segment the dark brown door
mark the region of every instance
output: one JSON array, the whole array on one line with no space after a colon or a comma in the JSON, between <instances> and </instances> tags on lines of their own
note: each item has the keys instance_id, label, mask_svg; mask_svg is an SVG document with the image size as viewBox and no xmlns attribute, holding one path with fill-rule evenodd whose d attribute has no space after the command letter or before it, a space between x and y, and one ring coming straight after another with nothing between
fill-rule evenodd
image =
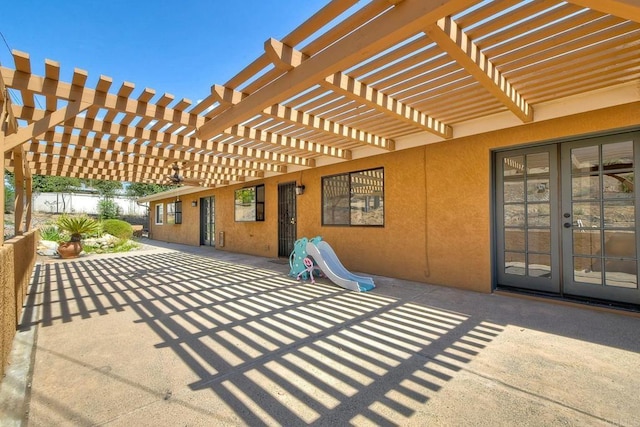
<instances>
[{"instance_id":1,"label":"dark brown door","mask_svg":"<svg viewBox=\"0 0 640 427\"><path fill-rule=\"evenodd\" d=\"M297 238L297 227L295 182L282 184L278 185L278 216L279 220L278 229L278 257L288 257L293 250L294 244Z\"/></svg>"}]
</instances>

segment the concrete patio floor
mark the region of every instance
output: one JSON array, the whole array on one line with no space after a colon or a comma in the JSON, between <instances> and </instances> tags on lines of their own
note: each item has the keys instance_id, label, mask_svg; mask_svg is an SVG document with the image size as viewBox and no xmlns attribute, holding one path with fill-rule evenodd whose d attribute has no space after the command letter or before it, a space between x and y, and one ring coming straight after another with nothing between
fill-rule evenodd
<instances>
[{"instance_id":1,"label":"concrete patio floor","mask_svg":"<svg viewBox=\"0 0 640 427\"><path fill-rule=\"evenodd\" d=\"M323 279L314 285L287 277L288 265L269 259L151 241L145 250L122 255L92 256L70 261L50 261L37 264L25 316L14 347L26 349L2 383L2 410L0 425L65 426L105 425L116 426L404 425L483 426L518 425L640 425L640 319L629 315L492 294L482 294L375 276L377 288L368 294L346 291ZM30 373L24 402L20 400L20 373Z\"/></svg>"}]
</instances>

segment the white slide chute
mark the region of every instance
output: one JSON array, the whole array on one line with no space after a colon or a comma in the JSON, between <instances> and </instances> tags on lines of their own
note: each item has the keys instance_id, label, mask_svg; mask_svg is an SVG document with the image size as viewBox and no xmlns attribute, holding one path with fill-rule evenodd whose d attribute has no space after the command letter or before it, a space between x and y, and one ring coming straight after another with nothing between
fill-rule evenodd
<instances>
[{"instance_id":1,"label":"white slide chute","mask_svg":"<svg viewBox=\"0 0 640 427\"><path fill-rule=\"evenodd\" d=\"M374 280L370 277L362 276L351 273L342 265L332 247L324 241L320 241L316 243L309 241L306 246L306 253L313 258L317 265L328 278L336 284L350 290L360 292L369 291L375 287Z\"/></svg>"}]
</instances>

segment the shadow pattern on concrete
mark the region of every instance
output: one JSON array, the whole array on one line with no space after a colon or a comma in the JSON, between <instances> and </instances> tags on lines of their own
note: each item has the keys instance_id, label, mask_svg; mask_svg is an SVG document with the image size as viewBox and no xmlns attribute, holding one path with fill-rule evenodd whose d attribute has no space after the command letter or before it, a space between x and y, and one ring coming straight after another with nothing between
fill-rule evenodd
<instances>
[{"instance_id":1,"label":"shadow pattern on concrete","mask_svg":"<svg viewBox=\"0 0 640 427\"><path fill-rule=\"evenodd\" d=\"M171 402L190 412L195 420L216 420L222 424L269 425L396 425L406 423L436 393L502 332L504 325L475 319L460 313L379 294L350 292L327 283L309 284L289 279L284 271L234 263L178 252L163 253L37 265L29 307L40 314L22 326L23 330L35 327L47 328L85 322L87 328L70 328L68 334L88 333L73 340L96 339L91 322L98 318L113 317L113 330L102 333L93 350L38 347L38 351L76 365L79 378L66 384L70 387L87 387L86 391L75 390L78 395L91 395L99 386L81 378L84 371L107 377L109 381L148 396L137 403L128 400L96 410L90 401L65 401L62 396L44 395L35 386L32 399L38 401L37 422L95 424L125 420L141 408ZM150 373L129 375L115 367L124 356L134 367L148 359ZM124 344L123 334L140 335L139 344ZM164 351L161 362L148 355ZM129 320L116 320L117 314L129 313ZM152 331L151 340L142 339ZM93 360L107 361L95 366Z\"/></svg>"}]
</instances>

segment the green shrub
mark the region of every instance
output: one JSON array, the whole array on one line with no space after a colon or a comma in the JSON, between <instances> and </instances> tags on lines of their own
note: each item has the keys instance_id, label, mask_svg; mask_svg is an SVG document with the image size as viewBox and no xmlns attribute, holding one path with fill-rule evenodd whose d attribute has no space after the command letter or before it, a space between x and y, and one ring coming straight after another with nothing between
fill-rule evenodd
<instances>
[{"instance_id":1,"label":"green shrub","mask_svg":"<svg viewBox=\"0 0 640 427\"><path fill-rule=\"evenodd\" d=\"M14 209L15 191L14 189L9 186L5 186L5 192L4 197L5 195L4 206L4 213L12 213Z\"/></svg>"},{"instance_id":2,"label":"green shrub","mask_svg":"<svg viewBox=\"0 0 640 427\"><path fill-rule=\"evenodd\" d=\"M100 232L100 224L96 221L86 216L75 216L63 215L57 219L57 226L60 231L69 233L72 241L79 242L82 237L99 234Z\"/></svg>"},{"instance_id":3,"label":"green shrub","mask_svg":"<svg viewBox=\"0 0 640 427\"><path fill-rule=\"evenodd\" d=\"M57 226L53 225L44 225L40 230L40 235L43 241L44 240L57 242L63 240L63 236L61 235L60 231Z\"/></svg>"},{"instance_id":4,"label":"green shrub","mask_svg":"<svg viewBox=\"0 0 640 427\"><path fill-rule=\"evenodd\" d=\"M115 219L119 218L120 214L120 209L116 202L111 199L107 198L99 201L98 204L98 210L99 218L104 220L107 219Z\"/></svg>"},{"instance_id":5,"label":"green shrub","mask_svg":"<svg viewBox=\"0 0 640 427\"><path fill-rule=\"evenodd\" d=\"M116 253L123 252L127 252L138 249L140 246L140 244L134 241L129 240L125 241L124 241L120 244L115 246L112 250L112 252Z\"/></svg>"},{"instance_id":6,"label":"green shrub","mask_svg":"<svg viewBox=\"0 0 640 427\"><path fill-rule=\"evenodd\" d=\"M124 221L116 219L108 219L103 221L102 222L102 227L104 232L112 235L120 239L126 240L132 238L133 234L132 226L128 223Z\"/></svg>"},{"instance_id":7,"label":"green shrub","mask_svg":"<svg viewBox=\"0 0 640 427\"><path fill-rule=\"evenodd\" d=\"M84 252L89 253L95 254L116 253L127 252L137 250L142 245L132 240L121 240L112 247L105 247L85 245L83 246Z\"/></svg>"}]
</instances>

